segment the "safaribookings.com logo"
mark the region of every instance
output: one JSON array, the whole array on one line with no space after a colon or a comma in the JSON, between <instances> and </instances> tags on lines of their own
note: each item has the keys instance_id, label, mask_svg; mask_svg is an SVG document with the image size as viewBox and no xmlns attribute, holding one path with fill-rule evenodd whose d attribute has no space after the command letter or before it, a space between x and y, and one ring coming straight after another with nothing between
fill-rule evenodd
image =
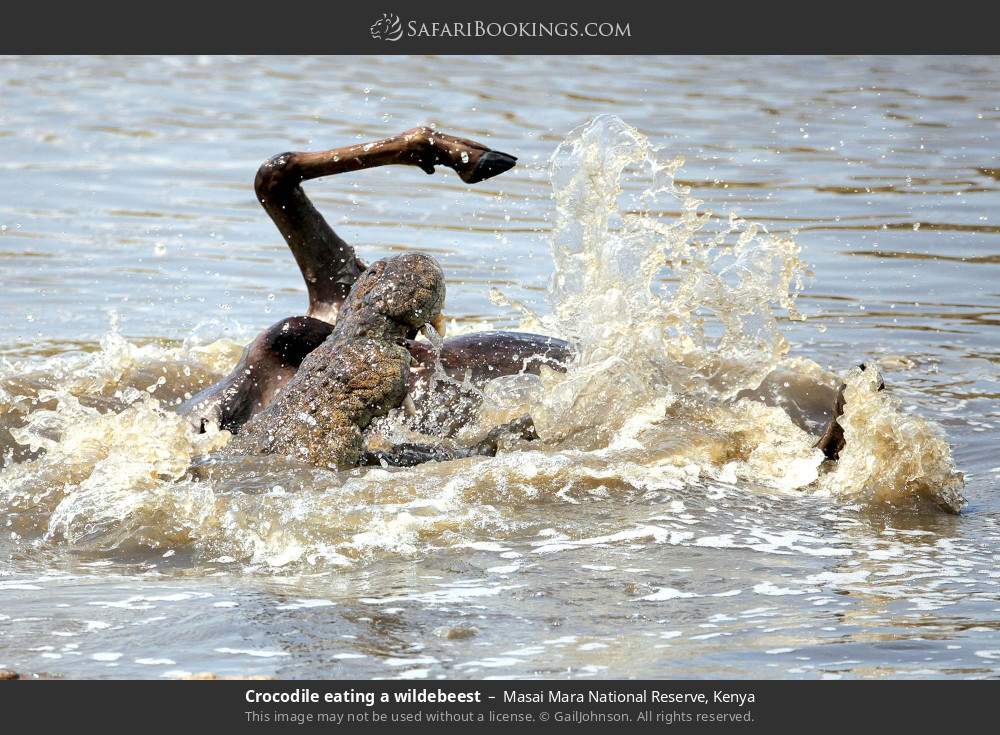
<instances>
[{"instance_id":1,"label":"safaribookings.com logo","mask_svg":"<svg viewBox=\"0 0 1000 735\"><path fill-rule=\"evenodd\" d=\"M370 26L370 32L373 39L377 40L394 41L398 41L403 35L402 23L398 15L391 13L383 13L382 17Z\"/></svg>"},{"instance_id":2,"label":"safaribookings.com logo","mask_svg":"<svg viewBox=\"0 0 1000 735\"><path fill-rule=\"evenodd\" d=\"M538 22L495 22L475 21L425 22L410 20L404 25L399 16L394 13L383 13L381 17L369 27L372 39L392 42L400 40L404 35L409 38L481 38L485 37L528 38L569 38L582 37L603 38L616 37L627 38L631 37L630 23L620 21L588 22L566 21Z\"/></svg>"}]
</instances>

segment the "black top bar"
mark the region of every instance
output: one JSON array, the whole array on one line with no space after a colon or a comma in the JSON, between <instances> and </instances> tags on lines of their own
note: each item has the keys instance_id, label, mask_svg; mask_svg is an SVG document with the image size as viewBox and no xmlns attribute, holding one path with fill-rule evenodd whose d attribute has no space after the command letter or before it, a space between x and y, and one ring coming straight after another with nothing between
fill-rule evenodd
<instances>
[{"instance_id":1,"label":"black top bar","mask_svg":"<svg viewBox=\"0 0 1000 735\"><path fill-rule=\"evenodd\" d=\"M498 3L446 0L381 0L348 4L337 0L246 0L235 2L63 2L37 0L5 6L0 53L88 53L141 54L180 53L347 54L523 54L862 53L998 53L1000 38L988 3L948 3L932 8L915 3L821 1L788 3L719 0L695 4L656 0L557 4L511 0Z\"/></svg>"}]
</instances>

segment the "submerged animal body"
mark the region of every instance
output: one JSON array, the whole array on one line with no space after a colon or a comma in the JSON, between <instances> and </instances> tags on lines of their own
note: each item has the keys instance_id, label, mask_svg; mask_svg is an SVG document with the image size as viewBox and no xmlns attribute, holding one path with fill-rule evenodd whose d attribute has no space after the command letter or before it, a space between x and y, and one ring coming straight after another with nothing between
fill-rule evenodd
<instances>
[{"instance_id":1,"label":"submerged animal body","mask_svg":"<svg viewBox=\"0 0 1000 735\"><path fill-rule=\"evenodd\" d=\"M406 396L411 356L403 343L407 337L440 316L446 290L440 267L429 255L409 254L375 262L355 283L331 335L304 359L294 376L267 407L250 419L226 449L231 454L281 454L315 465L337 469L355 466L361 462L364 449L364 431L372 420L401 405Z\"/></svg>"}]
</instances>

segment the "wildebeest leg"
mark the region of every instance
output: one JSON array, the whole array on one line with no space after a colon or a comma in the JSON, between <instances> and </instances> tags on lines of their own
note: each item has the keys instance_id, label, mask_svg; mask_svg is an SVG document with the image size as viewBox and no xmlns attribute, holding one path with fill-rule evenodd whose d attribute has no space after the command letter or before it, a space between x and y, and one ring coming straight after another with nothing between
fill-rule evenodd
<instances>
[{"instance_id":1,"label":"wildebeest leg","mask_svg":"<svg viewBox=\"0 0 1000 735\"><path fill-rule=\"evenodd\" d=\"M839 389L835 403L833 415L824 433L815 446L823 452L827 459L835 461L839 459L840 454L846 446L843 428L840 424L838 419L843 413L846 401L845 396L846 384L842 384ZM880 381L878 391L884 390L884 382ZM866 365L863 363L858 366L862 371L866 369Z\"/></svg>"},{"instance_id":2,"label":"wildebeest leg","mask_svg":"<svg viewBox=\"0 0 1000 735\"><path fill-rule=\"evenodd\" d=\"M329 323L306 316L283 319L257 336L245 350L238 364L226 378L193 396L178 407L178 413L189 416L192 423L198 431L204 431L209 424L234 432L270 402L275 394L295 373L304 358L324 341L334 329Z\"/></svg>"},{"instance_id":3,"label":"wildebeest leg","mask_svg":"<svg viewBox=\"0 0 1000 735\"><path fill-rule=\"evenodd\" d=\"M261 164L255 179L255 193L285 239L305 280L309 299L308 316L287 321L293 328L288 337L299 336L294 352L305 350L295 363L276 358L272 344L276 325L259 336L249 347L231 375L180 405L178 412L189 415L201 430L210 422L234 432L269 402L275 392L293 375L303 356L323 342L346 296L365 267L356 256L353 248L335 233L301 188L301 182L315 178L389 164L414 165L431 174L437 164L453 168L466 183L474 183L511 169L516 158L490 149L480 144L422 127L380 141L309 153L282 152Z\"/></svg>"},{"instance_id":4,"label":"wildebeest leg","mask_svg":"<svg viewBox=\"0 0 1000 735\"><path fill-rule=\"evenodd\" d=\"M430 175L437 164L453 168L466 183L474 183L499 174L511 168L517 160L512 156L491 150L475 142L440 133L430 128L420 127L386 139L318 152L287 152L276 155L264 162L258 170L254 184L257 197L287 242L305 280L309 298L308 315L331 322L364 267L351 246L338 236L312 204L300 186L303 181L325 176L392 164L417 166Z\"/></svg>"},{"instance_id":5,"label":"wildebeest leg","mask_svg":"<svg viewBox=\"0 0 1000 735\"><path fill-rule=\"evenodd\" d=\"M410 443L397 444L388 450L363 452L361 464L373 466L382 465L408 467L432 461L446 461L477 456L495 456L498 450L500 439L507 435L530 441L539 439L532 420L528 415L515 420L491 430L484 438L472 446L451 448L438 445L429 445Z\"/></svg>"}]
</instances>

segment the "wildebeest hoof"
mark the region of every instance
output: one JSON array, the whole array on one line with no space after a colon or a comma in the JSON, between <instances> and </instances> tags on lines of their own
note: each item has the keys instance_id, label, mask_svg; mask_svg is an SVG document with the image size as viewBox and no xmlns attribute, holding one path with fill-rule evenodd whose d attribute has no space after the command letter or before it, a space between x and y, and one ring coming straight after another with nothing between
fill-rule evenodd
<instances>
[{"instance_id":1,"label":"wildebeest hoof","mask_svg":"<svg viewBox=\"0 0 1000 735\"><path fill-rule=\"evenodd\" d=\"M482 155L469 177L465 179L468 184L476 183L483 180L488 179L503 173L514 167L517 160L514 156L498 151L491 150Z\"/></svg>"}]
</instances>

